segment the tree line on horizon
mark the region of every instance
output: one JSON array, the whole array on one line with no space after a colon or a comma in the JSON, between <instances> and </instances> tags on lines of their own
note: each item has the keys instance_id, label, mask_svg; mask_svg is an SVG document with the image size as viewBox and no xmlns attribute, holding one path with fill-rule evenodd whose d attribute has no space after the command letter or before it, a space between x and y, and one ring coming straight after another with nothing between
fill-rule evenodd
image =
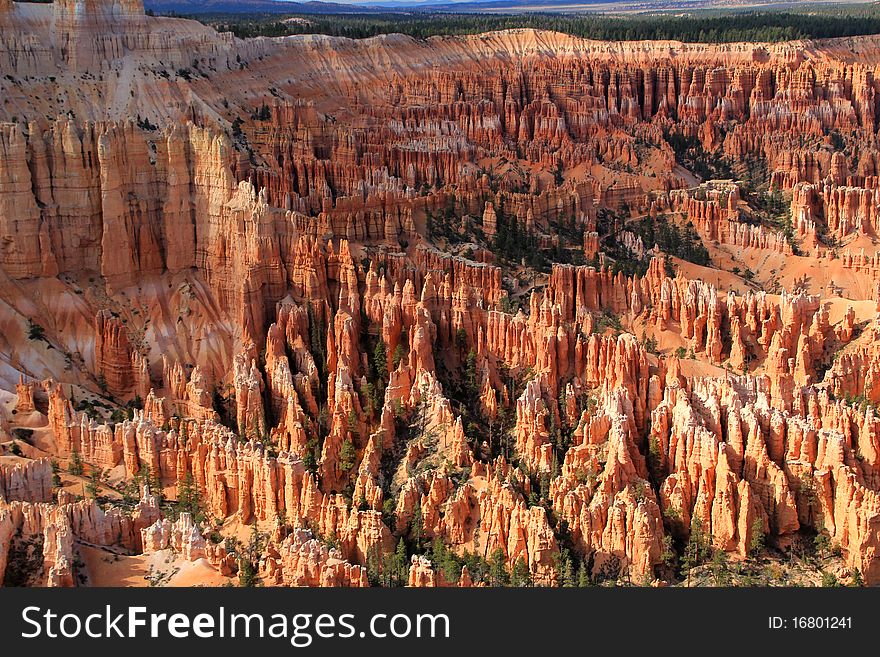
<instances>
[{"instance_id":1,"label":"tree line on horizon","mask_svg":"<svg viewBox=\"0 0 880 657\"><path fill-rule=\"evenodd\" d=\"M320 34L359 39L392 33L400 33L421 39L433 36L475 34L498 30L528 28L555 31L582 38L608 41L669 40L698 43L769 42L859 36L880 33L880 8L872 6L856 11L802 13L790 12L742 12L714 15L670 16L666 15L634 16L586 15L534 13L517 15L485 14L419 13L291 15L301 20L289 22L272 15L236 15L228 14L191 16L223 32L233 32L238 38L275 37L302 34Z\"/></svg>"}]
</instances>

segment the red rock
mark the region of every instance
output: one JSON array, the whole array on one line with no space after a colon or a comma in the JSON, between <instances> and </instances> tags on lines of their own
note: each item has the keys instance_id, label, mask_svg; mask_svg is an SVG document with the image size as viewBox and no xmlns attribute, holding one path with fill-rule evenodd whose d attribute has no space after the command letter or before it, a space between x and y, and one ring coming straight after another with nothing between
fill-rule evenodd
<instances>
[{"instance_id":1,"label":"red rock","mask_svg":"<svg viewBox=\"0 0 880 657\"><path fill-rule=\"evenodd\" d=\"M9 394L15 386L15 413L3 411L3 433L32 429L33 448L131 478L144 469L168 488L190 474L209 514L225 523L273 525L258 571L268 585L365 586L372 558L390 553L418 513L426 539L526 563L536 584L558 585L559 521L567 522L576 558L592 559L594 576L616 568L629 579L654 583L667 531L684 538L698 519L717 548L744 559L757 527L782 548L802 529L828 532L850 566L876 584L880 425L873 409L841 400L880 402L880 367L871 312L880 296L880 256L860 250L879 229L880 160L875 147L874 38L809 44L733 45L599 43L529 29L424 41L398 37L353 42L320 38L240 40L189 20L147 17L139 0L68 0L26 8L0 0L1 60L11 101L0 123L0 292ZM235 552L205 539L188 516L165 520L149 493L131 511L53 496L48 462L16 458L0 464L0 556L17 534L44 537L40 584L71 585L77 581L77 541L141 552L170 548L231 577L238 566ZM770 189L791 193L791 235L758 221L750 194L727 180L692 184L666 138L670 130L697 141L710 155L766 164ZM691 223L721 269L729 259L758 264L760 288L718 271L717 286L695 266L674 259L679 274L667 276L667 256L609 211ZM595 267L553 263L549 276L492 252L493 238L514 228L544 255L585 256ZM845 293L824 280L822 294L768 290L769 271L809 263L846 285ZM608 240L609 220L619 248L650 263L644 277L617 272ZM426 557L409 563L410 586L449 586ZM815 509L801 487L804 476L816 481ZM62 109L51 99L70 88ZM474 584L464 569L457 585Z\"/></svg>"}]
</instances>

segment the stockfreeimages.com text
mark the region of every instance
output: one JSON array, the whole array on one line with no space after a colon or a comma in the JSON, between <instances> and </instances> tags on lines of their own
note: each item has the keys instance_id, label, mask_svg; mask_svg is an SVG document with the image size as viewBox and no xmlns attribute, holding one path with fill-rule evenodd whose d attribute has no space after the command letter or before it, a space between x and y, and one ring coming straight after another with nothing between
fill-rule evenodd
<instances>
[{"instance_id":1,"label":"stockfreeimages.com text","mask_svg":"<svg viewBox=\"0 0 880 657\"><path fill-rule=\"evenodd\" d=\"M21 614L26 628L20 635L26 639L42 637L55 638L156 638L160 637L220 639L225 638L264 638L287 639L293 647L309 647L315 639L386 638L424 638L441 639L450 637L450 620L446 614L374 614L361 626L355 614L319 614L303 613L293 614L231 613L221 606L213 613L186 614L182 613L155 613L142 606L125 607L122 611L113 609L108 604L102 612L85 614L71 613L57 614L50 609L33 606L24 607Z\"/></svg>"}]
</instances>

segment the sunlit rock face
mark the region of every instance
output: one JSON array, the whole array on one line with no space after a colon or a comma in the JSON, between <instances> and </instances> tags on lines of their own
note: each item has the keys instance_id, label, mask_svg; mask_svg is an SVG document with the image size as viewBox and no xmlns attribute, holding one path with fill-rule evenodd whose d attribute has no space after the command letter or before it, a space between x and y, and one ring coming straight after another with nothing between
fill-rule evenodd
<instances>
[{"instance_id":1,"label":"sunlit rock face","mask_svg":"<svg viewBox=\"0 0 880 657\"><path fill-rule=\"evenodd\" d=\"M880 192L875 118L877 41L871 37L809 44L604 43L527 30L418 41L397 35L358 41L317 36L242 41L189 20L147 17L139 0L73 0L42 5L0 2L0 174L0 577L36 586L123 585L122 570L141 569L149 582L218 585L249 573L274 586L570 584L574 580L673 584L683 577L670 555L696 539L737 563L764 549L779 555L819 536L839 571L880 583L880 352L878 342ZM156 574L160 561L178 570Z\"/></svg>"}]
</instances>

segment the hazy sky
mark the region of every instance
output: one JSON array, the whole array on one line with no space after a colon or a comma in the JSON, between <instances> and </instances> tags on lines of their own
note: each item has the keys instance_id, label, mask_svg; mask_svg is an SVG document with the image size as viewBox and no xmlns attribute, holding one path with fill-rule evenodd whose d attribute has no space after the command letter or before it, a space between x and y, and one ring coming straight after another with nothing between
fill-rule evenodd
<instances>
[{"instance_id":1,"label":"hazy sky","mask_svg":"<svg viewBox=\"0 0 880 657\"><path fill-rule=\"evenodd\" d=\"M747 2L722 0L671 0L558 0L558 4L571 6L576 5L593 7L598 10L607 9L615 5L638 5L642 8L651 5L677 6L682 7L690 4L705 5L739 6L751 4L757 7L775 4L775 0L755 0L751 3ZM369 5L388 5L449 4L464 2L489 2L493 0L323 0L327 2L334 2L342 4ZM840 4L850 4L858 2L863 2L867 0L786 0L783 4L827 4L836 2ZM522 0L519 5L526 6L530 4L529 0ZM309 0L297 0L304 3ZM297 1L295 0L280 0L284 1Z\"/></svg>"}]
</instances>

